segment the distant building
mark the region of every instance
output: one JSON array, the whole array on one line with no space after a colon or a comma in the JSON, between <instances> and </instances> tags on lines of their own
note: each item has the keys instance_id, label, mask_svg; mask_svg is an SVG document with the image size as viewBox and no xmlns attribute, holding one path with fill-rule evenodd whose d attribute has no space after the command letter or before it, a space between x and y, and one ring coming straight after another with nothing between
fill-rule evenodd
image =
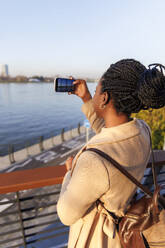
<instances>
[{"instance_id":1,"label":"distant building","mask_svg":"<svg viewBox=\"0 0 165 248\"><path fill-rule=\"evenodd\" d=\"M27 81L32 82L41 82L39 79L35 78L31 78Z\"/></svg>"},{"instance_id":2,"label":"distant building","mask_svg":"<svg viewBox=\"0 0 165 248\"><path fill-rule=\"evenodd\" d=\"M0 76L7 77L9 75L8 66L7 64L1 64L0 67Z\"/></svg>"}]
</instances>

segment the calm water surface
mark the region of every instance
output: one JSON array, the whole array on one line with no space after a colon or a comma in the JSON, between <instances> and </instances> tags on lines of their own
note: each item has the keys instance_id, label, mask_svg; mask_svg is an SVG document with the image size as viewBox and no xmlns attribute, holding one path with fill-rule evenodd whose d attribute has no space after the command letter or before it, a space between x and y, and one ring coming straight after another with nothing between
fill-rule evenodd
<instances>
[{"instance_id":1,"label":"calm water surface","mask_svg":"<svg viewBox=\"0 0 165 248\"><path fill-rule=\"evenodd\" d=\"M1 82L0 87L0 155L1 155L7 152L7 144L14 144L16 149L23 148L26 141L33 143L42 135L46 138L59 134L62 128L69 129L72 127L76 127L79 122L82 123L85 118L84 114L81 111L81 106L82 104L81 99L73 95L70 96L66 93L55 93L53 87L53 83L16 83L2 84ZM91 92L93 94L97 83L89 83L88 85Z\"/></svg>"}]
</instances>

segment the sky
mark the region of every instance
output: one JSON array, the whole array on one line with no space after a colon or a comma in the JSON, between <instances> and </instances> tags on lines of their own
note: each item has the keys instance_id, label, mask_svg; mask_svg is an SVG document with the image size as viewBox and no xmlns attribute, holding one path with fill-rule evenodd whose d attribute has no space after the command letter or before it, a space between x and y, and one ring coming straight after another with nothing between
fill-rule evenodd
<instances>
[{"instance_id":1,"label":"sky","mask_svg":"<svg viewBox=\"0 0 165 248\"><path fill-rule=\"evenodd\" d=\"M0 64L8 64L9 68L9 72L11 76L20 75L25 75L29 76L36 75L50 76L61 75L72 75L75 77L90 77L99 78L110 65L124 58L134 58L141 61L146 66L151 63L165 63L165 34L164 30L165 16L165 1L163 0L95 0L0 0L0 7L1 11L0 18Z\"/></svg>"}]
</instances>

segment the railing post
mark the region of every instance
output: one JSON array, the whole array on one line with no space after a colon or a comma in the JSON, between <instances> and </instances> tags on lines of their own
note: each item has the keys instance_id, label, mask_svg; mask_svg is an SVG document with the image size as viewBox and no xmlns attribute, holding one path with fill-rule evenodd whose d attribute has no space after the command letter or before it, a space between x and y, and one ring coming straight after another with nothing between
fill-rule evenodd
<instances>
[{"instance_id":1,"label":"railing post","mask_svg":"<svg viewBox=\"0 0 165 248\"><path fill-rule=\"evenodd\" d=\"M30 142L26 141L25 146L27 154L27 157L31 156L30 155L28 147L29 147L29 143Z\"/></svg>"},{"instance_id":2,"label":"railing post","mask_svg":"<svg viewBox=\"0 0 165 248\"><path fill-rule=\"evenodd\" d=\"M72 128L71 126L70 131L70 135L71 139L73 137L72 133L73 135Z\"/></svg>"},{"instance_id":3,"label":"railing post","mask_svg":"<svg viewBox=\"0 0 165 248\"><path fill-rule=\"evenodd\" d=\"M41 153L44 149L43 143L44 139L43 135L42 137L41 135L39 139L39 145Z\"/></svg>"},{"instance_id":4,"label":"railing post","mask_svg":"<svg viewBox=\"0 0 165 248\"><path fill-rule=\"evenodd\" d=\"M55 145L54 140L54 132L51 138L52 142L52 147Z\"/></svg>"},{"instance_id":5,"label":"railing post","mask_svg":"<svg viewBox=\"0 0 165 248\"><path fill-rule=\"evenodd\" d=\"M8 151L9 159L11 164L14 163L15 163L14 154L14 146L11 144L10 143L8 147Z\"/></svg>"},{"instance_id":6,"label":"railing post","mask_svg":"<svg viewBox=\"0 0 165 248\"><path fill-rule=\"evenodd\" d=\"M21 229L22 233L23 243L24 248L27 248L26 244L25 233L23 222L22 214L21 209L20 199L19 196L19 192L16 192L16 196L18 208L20 221Z\"/></svg>"},{"instance_id":7,"label":"railing post","mask_svg":"<svg viewBox=\"0 0 165 248\"><path fill-rule=\"evenodd\" d=\"M80 128L80 123L78 123L77 132L78 130L78 135L82 134L81 133Z\"/></svg>"},{"instance_id":8,"label":"railing post","mask_svg":"<svg viewBox=\"0 0 165 248\"><path fill-rule=\"evenodd\" d=\"M65 132L64 128L62 128L61 133L61 139L63 143L65 141L64 136L64 132Z\"/></svg>"}]
</instances>

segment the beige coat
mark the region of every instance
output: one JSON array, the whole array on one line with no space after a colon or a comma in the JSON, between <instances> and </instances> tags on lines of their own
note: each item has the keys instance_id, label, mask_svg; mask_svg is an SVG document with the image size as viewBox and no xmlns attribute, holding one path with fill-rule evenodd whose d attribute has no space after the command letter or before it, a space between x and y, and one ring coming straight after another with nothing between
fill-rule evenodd
<instances>
[{"instance_id":1,"label":"beige coat","mask_svg":"<svg viewBox=\"0 0 165 248\"><path fill-rule=\"evenodd\" d=\"M95 202L99 198L104 204L105 208L119 216L122 216L126 210L132 197L136 190L136 186L123 175L111 164L98 155L90 151L81 152L87 148L92 147L98 148L108 154L126 168L137 180L141 180L148 161L150 156L150 147L149 134L147 126L142 120L135 119L127 123L111 128L105 128L103 120L97 118L93 108L92 100L83 105L82 109L86 116L89 120L93 129L98 133L84 146L76 156L73 162L73 170L66 173L62 186L59 200L57 206L58 215L63 223L70 226L69 242L68 247L71 248L121 248L120 242L113 222L111 218L101 206L96 206ZM98 211L101 214L97 215Z\"/></svg>"}]
</instances>

